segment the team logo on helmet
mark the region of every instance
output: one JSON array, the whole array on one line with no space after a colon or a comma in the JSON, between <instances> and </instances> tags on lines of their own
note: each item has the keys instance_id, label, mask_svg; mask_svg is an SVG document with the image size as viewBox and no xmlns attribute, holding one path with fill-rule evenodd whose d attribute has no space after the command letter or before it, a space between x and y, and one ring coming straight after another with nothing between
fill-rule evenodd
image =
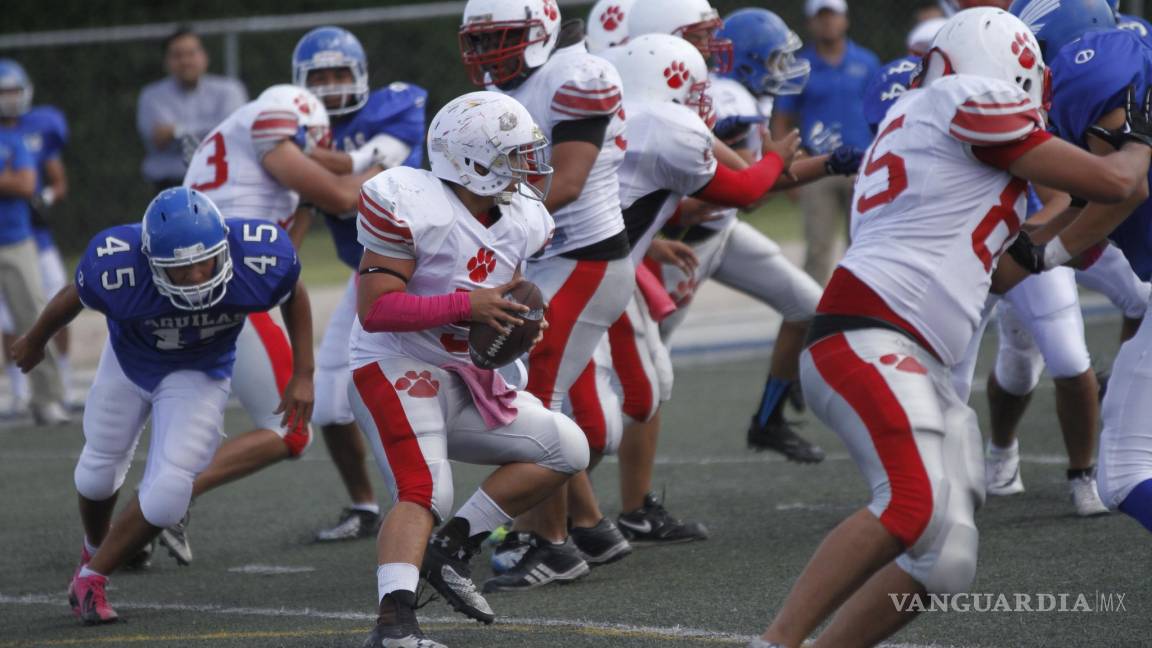
<instances>
[{"instance_id":1,"label":"team logo on helmet","mask_svg":"<svg viewBox=\"0 0 1152 648\"><path fill-rule=\"evenodd\" d=\"M509 112L502 114L499 118L499 127L501 131L510 131L516 128L518 124L518 120L515 114Z\"/></svg>"},{"instance_id":2,"label":"team logo on helmet","mask_svg":"<svg viewBox=\"0 0 1152 648\"><path fill-rule=\"evenodd\" d=\"M1028 70L1036 66L1037 58L1029 45L1028 39L1026 35L1018 32L1011 46L1011 50L1014 55L1018 55L1018 60L1021 66Z\"/></svg>"},{"instance_id":3,"label":"team logo on helmet","mask_svg":"<svg viewBox=\"0 0 1152 648\"><path fill-rule=\"evenodd\" d=\"M543 0L542 7L544 13L549 20L557 20L559 16L559 12L555 0Z\"/></svg>"},{"instance_id":4,"label":"team logo on helmet","mask_svg":"<svg viewBox=\"0 0 1152 648\"><path fill-rule=\"evenodd\" d=\"M674 61L664 71L664 75L668 86L673 89L679 89L690 79L690 73L684 63L680 61Z\"/></svg>"},{"instance_id":5,"label":"team logo on helmet","mask_svg":"<svg viewBox=\"0 0 1152 648\"><path fill-rule=\"evenodd\" d=\"M1063 0L1040 0L1029 5L1020 13L1019 17L1031 30L1034 33L1039 33L1044 27L1046 23L1040 22L1047 16L1060 8Z\"/></svg>"},{"instance_id":6,"label":"team logo on helmet","mask_svg":"<svg viewBox=\"0 0 1152 648\"><path fill-rule=\"evenodd\" d=\"M601 24L606 31L614 31L623 24L626 18L625 14L618 5L609 6L601 15L600 20Z\"/></svg>"}]
</instances>

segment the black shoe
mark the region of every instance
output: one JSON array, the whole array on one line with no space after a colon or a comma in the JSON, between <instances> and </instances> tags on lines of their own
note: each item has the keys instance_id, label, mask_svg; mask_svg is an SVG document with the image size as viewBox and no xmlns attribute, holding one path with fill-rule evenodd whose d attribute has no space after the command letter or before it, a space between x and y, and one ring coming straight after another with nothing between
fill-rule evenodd
<instances>
[{"instance_id":1,"label":"black shoe","mask_svg":"<svg viewBox=\"0 0 1152 648\"><path fill-rule=\"evenodd\" d=\"M154 551L157 539L153 539L132 557L125 565L126 569L138 571L148 569L151 565L151 561Z\"/></svg>"},{"instance_id":2,"label":"black shoe","mask_svg":"<svg viewBox=\"0 0 1152 648\"><path fill-rule=\"evenodd\" d=\"M169 555L174 558L179 566L189 566L193 559L193 554L188 540L187 527L190 521L190 510L178 523L161 531L157 539L168 551Z\"/></svg>"},{"instance_id":3,"label":"black shoe","mask_svg":"<svg viewBox=\"0 0 1152 648\"><path fill-rule=\"evenodd\" d=\"M754 416L748 429L747 436L747 445L757 451L770 450L780 453L790 460L802 463L819 463L826 457L823 449L799 436L788 422L782 419L768 422L766 426L760 426Z\"/></svg>"},{"instance_id":4,"label":"black shoe","mask_svg":"<svg viewBox=\"0 0 1152 648\"><path fill-rule=\"evenodd\" d=\"M628 541L617 527L609 518L605 517L593 527L572 527L570 531L571 539L585 561L592 567L596 567L614 562L624 558L632 552L632 548Z\"/></svg>"},{"instance_id":5,"label":"black shoe","mask_svg":"<svg viewBox=\"0 0 1152 648\"><path fill-rule=\"evenodd\" d=\"M790 406L798 413L804 413L806 410L806 401L803 394L800 381L793 381L789 389L787 396L787 400Z\"/></svg>"},{"instance_id":6,"label":"black shoe","mask_svg":"<svg viewBox=\"0 0 1152 648\"><path fill-rule=\"evenodd\" d=\"M1106 396L1110 374L1110 369L1102 369L1097 371L1096 372L1096 377L1098 384L1098 401L1102 402Z\"/></svg>"},{"instance_id":7,"label":"black shoe","mask_svg":"<svg viewBox=\"0 0 1152 648\"><path fill-rule=\"evenodd\" d=\"M337 524L331 527L318 530L315 534L315 542L330 542L355 539L375 537L381 522L381 516L377 513L360 509L344 508Z\"/></svg>"},{"instance_id":8,"label":"black shoe","mask_svg":"<svg viewBox=\"0 0 1152 648\"><path fill-rule=\"evenodd\" d=\"M634 544L673 544L707 539L710 533L703 524L696 522L683 522L669 514L655 494L649 493L644 497L644 504L641 508L619 515L617 523L621 531L628 540Z\"/></svg>"},{"instance_id":9,"label":"black shoe","mask_svg":"<svg viewBox=\"0 0 1152 648\"><path fill-rule=\"evenodd\" d=\"M415 593L401 590L387 594L380 602L377 623L373 631L363 644L363 648L447 648L445 645L425 637L418 623L415 612Z\"/></svg>"},{"instance_id":10,"label":"black shoe","mask_svg":"<svg viewBox=\"0 0 1152 648\"><path fill-rule=\"evenodd\" d=\"M468 617L485 624L491 624L495 617L493 611L472 580L470 562L479 549L479 543L465 542L453 548L454 542L439 532L432 535L425 554L421 571L421 575L452 608Z\"/></svg>"},{"instance_id":11,"label":"black shoe","mask_svg":"<svg viewBox=\"0 0 1152 648\"><path fill-rule=\"evenodd\" d=\"M504 591L524 591L555 582L565 583L574 581L588 574L590 570L588 563L582 558L571 539L566 539L564 543L554 544L532 532L529 541L529 548L517 565L506 573L486 581L483 588L484 593Z\"/></svg>"}]
</instances>

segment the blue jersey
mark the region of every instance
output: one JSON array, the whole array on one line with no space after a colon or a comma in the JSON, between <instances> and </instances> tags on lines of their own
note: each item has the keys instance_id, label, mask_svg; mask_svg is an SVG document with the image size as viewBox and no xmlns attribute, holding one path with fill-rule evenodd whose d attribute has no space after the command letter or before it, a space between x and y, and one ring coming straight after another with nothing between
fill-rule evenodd
<instances>
[{"instance_id":1,"label":"blue jersey","mask_svg":"<svg viewBox=\"0 0 1152 648\"><path fill-rule=\"evenodd\" d=\"M355 150L377 135L386 134L398 139L411 146L411 153L402 165L417 168L423 165L423 148L425 128L425 108L427 93L422 87L400 82L396 82L371 94L365 106L352 115L335 117L332 124L334 145L338 150L347 151ZM324 215L340 260L354 269L359 266L363 249L357 240L355 211L341 215Z\"/></svg>"},{"instance_id":2,"label":"blue jersey","mask_svg":"<svg viewBox=\"0 0 1152 648\"><path fill-rule=\"evenodd\" d=\"M177 370L198 370L218 379L231 377L237 338L248 313L267 311L292 295L301 269L289 237L283 229L265 221L246 219L229 219L228 245L234 272L221 303L199 312L178 309L154 287L150 262L141 251L141 228L139 224L111 227L93 238L77 267L75 281L83 304L106 315L110 342L125 375L144 390L153 391L165 376Z\"/></svg>"},{"instance_id":3,"label":"blue jersey","mask_svg":"<svg viewBox=\"0 0 1152 648\"><path fill-rule=\"evenodd\" d=\"M896 100L911 88L911 83L920 68L921 57L910 55L889 62L882 66L873 77L865 91L863 99L863 114L874 136L875 135L888 110Z\"/></svg>"},{"instance_id":4,"label":"blue jersey","mask_svg":"<svg viewBox=\"0 0 1152 648\"><path fill-rule=\"evenodd\" d=\"M1143 18L1138 16L1121 14L1117 16L1117 27L1120 29L1129 30L1136 34L1146 43L1152 45L1152 24Z\"/></svg>"},{"instance_id":5,"label":"blue jersey","mask_svg":"<svg viewBox=\"0 0 1152 648\"><path fill-rule=\"evenodd\" d=\"M866 86L879 68L879 61L874 53L849 40L842 60L833 66L820 57L813 46L805 46L795 56L810 61L811 71L808 82L800 94L779 96L775 101L774 111L795 114L799 119L800 131L805 149L814 154L828 153L840 145L848 145L867 149L873 137L862 114L861 103Z\"/></svg>"},{"instance_id":6,"label":"blue jersey","mask_svg":"<svg viewBox=\"0 0 1152 648\"><path fill-rule=\"evenodd\" d=\"M0 245L20 243L32 236L30 208L27 200L13 196L0 196ZM34 161L23 142L22 138L13 133L0 132L0 169L18 171L34 168Z\"/></svg>"},{"instance_id":7,"label":"blue jersey","mask_svg":"<svg viewBox=\"0 0 1152 648\"><path fill-rule=\"evenodd\" d=\"M1049 113L1050 127L1061 138L1085 148L1087 130L1105 115L1124 105L1128 86L1135 85L1141 98L1152 80L1152 49L1130 30L1110 30L1088 33L1081 39L1065 45L1056 55L1051 63L1052 77L1052 107ZM1147 201L1135 210L1109 237L1124 253L1140 279L1146 281L1152 276L1152 201Z\"/></svg>"},{"instance_id":8,"label":"blue jersey","mask_svg":"<svg viewBox=\"0 0 1152 648\"><path fill-rule=\"evenodd\" d=\"M0 126L0 131L16 134L23 138L25 146L33 158L37 173L37 192L41 191L47 182L44 167L46 163L59 157L69 138L69 132L67 122L63 114L53 106L36 106L18 118L16 124L11 126ZM33 213L33 227L39 249L44 249L54 245L47 225Z\"/></svg>"}]
</instances>

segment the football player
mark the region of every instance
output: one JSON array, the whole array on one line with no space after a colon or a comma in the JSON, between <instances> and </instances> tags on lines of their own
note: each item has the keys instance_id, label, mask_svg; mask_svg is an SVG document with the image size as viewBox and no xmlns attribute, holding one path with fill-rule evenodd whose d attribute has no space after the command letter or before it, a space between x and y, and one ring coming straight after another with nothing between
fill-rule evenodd
<instances>
[{"instance_id":1,"label":"football player","mask_svg":"<svg viewBox=\"0 0 1152 648\"><path fill-rule=\"evenodd\" d=\"M49 105L32 106L33 84L21 65L12 59L0 59L0 132L17 134L24 140L25 146L34 159L37 177L36 196L30 201L33 217L33 230L38 254L39 268L45 299L51 299L67 282L65 268L46 219L48 211L67 195L68 189L67 173L62 158L62 152L68 142L69 130L65 116L56 108ZM55 358L67 398L71 381L68 361L69 341L68 329L64 327L54 340ZM5 363L12 390L12 411L22 410L28 399L28 382L14 364ZM6 350L13 340L13 323L6 304L0 296L0 328L3 332Z\"/></svg>"},{"instance_id":2,"label":"football player","mask_svg":"<svg viewBox=\"0 0 1152 648\"><path fill-rule=\"evenodd\" d=\"M54 334L87 307L106 315L109 334L84 411L85 444L74 473L85 536L79 565L68 590L71 609L84 624L112 623L119 618L106 599L107 577L166 527L174 526L185 514L193 494L193 479L207 467L223 436L223 410L229 395L238 335L247 316L279 306L290 336L294 366L275 410L281 427L298 430L308 425L313 401L311 319L308 296L299 280L300 265L284 230L263 220L237 219L227 223L210 199L196 190L173 188L160 193L150 204L140 224L111 227L93 238L79 263L74 281L53 298L30 331L14 344L14 358L24 372L43 360L45 346ZM112 524L113 510L144 426L151 416L152 432L146 468L137 493Z\"/></svg>"},{"instance_id":3,"label":"football player","mask_svg":"<svg viewBox=\"0 0 1152 648\"><path fill-rule=\"evenodd\" d=\"M307 88L323 102L330 118L335 163L325 165L335 172L358 173L377 163L385 169L401 165L416 167L422 166L426 90L400 81L374 91L370 90L367 57L358 39L346 29L331 26L316 28L304 35L294 49L292 66L293 84ZM318 351L316 407L312 421L321 428L325 443L351 500L334 526L319 530L315 536L318 542L373 537L379 524L379 509L365 465L366 449L352 414L347 387L352 375L348 363L348 341L355 314L356 277L353 273L326 329ZM339 259L354 270L359 266L363 247L357 242L355 210L340 214L323 213Z\"/></svg>"},{"instance_id":4,"label":"football player","mask_svg":"<svg viewBox=\"0 0 1152 648\"><path fill-rule=\"evenodd\" d=\"M1116 20L1116 28L1122 29L1131 30L1147 43L1152 44L1152 24L1141 16L1124 14L1120 13L1120 0L1107 0L1107 3L1113 12Z\"/></svg>"},{"instance_id":5,"label":"football player","mask_svg":"<svg viewBox=\"0 0 1152 648\"><path fill-rule=\"evenodd\" d=\"M916 612L892 606L891 595L962 592L975 576L978 536L973 517L985 495L977 416L958 396L949 372L970 343L991 285L1001 291L1021 279L1025 271L1010 259L998 259L1021 226L1028 180L1104 203L1120 203L1147 192L1145 184L1152 149L1142 141L1152 133L1140 117L1118 151L1100 158L1047 134L1040 111L1046 92L1046 71L1037 41L1018 18L999 9L981 8L958 12L941 30L926 61L918 89L905 93L886 115L855 185L851 244L822 297L802 359L801 374L808 405L845 441L871 487L872 502L827 534L767 631L751 645L796 648L833 612L838 612L812 645L818 648L875 645L912 620Z\"/></svg>"},{"instance_id":6,"label":"football player","mask_svg":"<svg viewBox=\"0 0 1152 648\"><path fill-rule=\"evenodd\" d=\"M429 125L428 150L432 171L397 167L364 184L357 224L363 251L358 292L358 321L351 338L353 377L349 392L354 413L393 492L395 504L384 519L378 538L379 621L365 646L439 648L443 645L423 637L415 615L415 591L421 575L457 610L485 624L494 621L492 610L471 581L469 563L489 533L538 503L588 464L588 443L574 421L546 407L533 394L510 387L497 371L476 368L469 360L468 323L483 323L505 333L529 308L502 297L520 283L521 267L548 244L554 224L543 204L552 170L545 162L548 142L525 108L505 94L483 91L460 96L442 108ZM453 516L453 478L450 460L499 466ZM428 541L434 523L445 523Z\"/></svg>"},{"instance_id":7,"label":"football player","mask_svg":"<svg viewBox=\"0 0 1152 648\"><path fill-rule=\"evenodd\" d=\"M541 254L526 264L525 277L540 287L549 305L551 327L529 357L527 389L548 407L559 412L573 383L582 372L590 371L593 352L610 325L620 317L631 298L635 283L620 203L617 173L627 146L619 75L609 63L588 53L578 23L562 33L556 0L471 0L466 4L459 35L463 61L474 84L506 93L524 105L551 142L552 187L543 204L556 220L555 236ZM581 473L543 505L517 521L517 529L526 533L509 535L509 542L526 551L516 567L498 582L500 589L526 589L557 581L570 581L588 574L589 566L582 556L622 556L631 550L615 525L595 505L583 510L567 510L566 489L575 487L584 493L580 501L596 503L589 479ZM586 418L583 428L594 450L601 450L607 435L603 422L592 427ZM532 539L528 546L516 541L525 537ZM569 512L574 533L569 540Z\"/></svg>"},{"instance_id":8,"label":"football player","mask_svg":"<svg viewBox=\"0 0 1152 648\"><path fill-rule=\"evenodd\" d=\"M1152 85L1152 51L1132 31L1113 29L1113 15L1104 0L1055 6L1022 0L1013 4L1011 10L1034 29L1052 64L1053 87L1050 117L1055 134L1098 155L1112 156L1115 147L1151 128L1152 115L1139 111L1139 100ZM1152 341L1147 316L1136 335L1122 346L1113 364L1110 386L1102 405L1103 427L1100 439L1098 485L1103 504L1126 513L1152 531L1152 463L1149 459L1148 395L1152 390L1144 358ZM1033 270L1047 269L1107 236L1124 254L1142 281L1152 276L1152 252L1147 235L1152 212L1145 183L1144 193L1118 205L1096 204L1090 197L1071 191L1078 216L1052 240L1028 250L1022 246L1012 249Z\"/></svg>"},{"instance_id":9,"label":"football player","mask_svg":"<svg viewBox=\"0 0 1152 648\"><path fill-rule=\"evenodd\" d=\"M295 221L300 200L329 213L343 213L356 208L360 184L382 169L375 164L359 174L335 175L308 154L327 147L330 141L329 121L323 104L305 89L290 85L277 85L266 90L254 101L244 105L219 125L200 144L190 162L183 184L212 198L225 218L255 218L285 228L297 243L307 223ZM307 426L285 427L275 413L279 394L294 371L285 333L267 313L255 313L245 321L237 345L235 393L254 424L254 429L225 441L210 466L197 477L194 496L285 459L299 457L312 442L311 429ZM161 533L158 539L181 565L192 560L185 521ZM253 270L267 272L276 259L252 258Z\"/></svg>"}]
</instances>

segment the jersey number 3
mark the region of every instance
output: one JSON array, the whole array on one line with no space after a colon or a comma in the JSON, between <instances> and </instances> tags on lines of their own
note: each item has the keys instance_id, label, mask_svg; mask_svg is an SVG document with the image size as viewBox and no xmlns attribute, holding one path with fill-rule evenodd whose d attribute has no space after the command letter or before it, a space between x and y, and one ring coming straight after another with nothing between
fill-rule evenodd
<instances>
[{"instance_id":1,"label":"jersey number 3","mask_svg":"<svg viewBox=\"0 0 1152 648\"><path fill-rule=\"evenodd\" d=\"M227 163L225 141L221 133L217 132L202 144L201 147L210 145L214 147L212 154L206 159L206 163L214 169L214 176L211 181L194 184L191 188L196 190L203 191L215 189L221 186L227 181L229 168Z\"/></svg>"}]
</instances>

